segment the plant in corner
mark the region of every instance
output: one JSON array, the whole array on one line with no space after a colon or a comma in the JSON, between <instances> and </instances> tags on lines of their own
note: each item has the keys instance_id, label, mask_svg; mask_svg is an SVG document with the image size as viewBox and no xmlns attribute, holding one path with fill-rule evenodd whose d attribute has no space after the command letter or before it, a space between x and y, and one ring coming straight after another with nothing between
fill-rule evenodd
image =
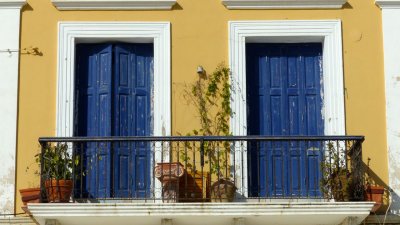
<instances>
[{"instance_id":1,"label":"plant in corner","mask_svg":"<svg viewBox=\"0 0 400 225\"><path fill-rule=\"evenodd\" d=\"M364 194L364 200L367 201L371 201L376 202L371 210L371 212L375 213L381 206L383 203L383 201L384 187L377 185L373 185L373 183L374 183L370 174L370 158L368 158L367 167L367 173L365 189Z\"/></svg>"},{"instance_id":2,"label":"plant in corner","mask_svg":"<svg viewBox=\"0 0 400 225\"><path fill-rule=\"evenodd\" d=\"M199 74L198 80L191 84L186 86L184 92L184 96L188 103L194 106L199 120L200 125L200 129L195 129L186 135L216 136L227 136L231 135L229 129L229 119L232 112L230 104L231 90L231 85L229 81L230 75L230 70L222 62L211 75L207 76L204 72ZM228 158L230 154L231 148L230 143L226 141L205 141L201 143L200 148L206 159L204 163L208 165L211 175L218 178L211 185L211 201L233 201L236 188L233 182L229 179L228 174L230 170L228 162ZM189 157L186 155L181 155L182 161L188 161Z\"/></svg>"},{"instance_id":3,"label":"plant in corner","mask_svg":"<svg viewBox=\"0 0 400 225\"><path fill-rule=\"evenodd\" d=\"M42 147L42 153L36 155L36 159L38 163L42 168L41 175L45 185L47 200L50 202L69 202L71 196L73 184L71 171L72 173L73 160L68 149L68 144L47 144Z\"/></svg>"},{"instance_id":4,"label":"plant in corner","mask_svg":"<svg viewBox=\"0 0 400 225\"><path fill-rule=\"evenodd\" d=\"M326 199L332 199L332 198L336 201L348 201L351 199L352 179L351 173L345 165L346 156L340 154L338 143L328 142L326 147L327 147L326 153L328 157L321 162L322 177L320 181L321 190L323 194Z\"/></svg>"},{"instance_id":5,"label":"plant in corner","mask_svg":"<svg viewBox=\"0 0 400 225\"><path fill-rule=\"evenodd\" d=\"M27 212L27 204L30 203L39 203L40 201L41 194L40 187L37 186L39 185L28 185L33 187L19 189L20 194L23 205L21 208L26 212ZM25 171L27 174L29 170L30 170L33 163L31 165L27 166ZM39 174L38 170L35 170L34 173L35 175L39 175Z\"/></svg>"}]
</instances>

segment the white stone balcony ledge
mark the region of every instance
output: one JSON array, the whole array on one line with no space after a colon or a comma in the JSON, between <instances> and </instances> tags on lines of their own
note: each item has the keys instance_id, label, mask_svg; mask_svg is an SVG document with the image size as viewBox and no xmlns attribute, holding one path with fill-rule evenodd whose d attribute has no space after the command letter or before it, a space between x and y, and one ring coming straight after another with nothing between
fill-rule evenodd
<instances>
[{"instance_id":1,"label":"white stone balcony ledge","mask_svg":"<svg viewBox=\"0 0 400 225\"><path fill-rule=\"evenodd\" d=\"M253 225L287 225L291 224L302 225L331 225L346 224L353 225L361 223L369 214L374 202L313 202L291 201L286 200L277 202L273 201L269 202L244 202L222 203L43 203L29 204L28 208L35 220L41 225L50 224L73 225L115 225L122 224L153 225L158 224L173 225L203 225L207 224L218 225L225 225L229 224L242 225L246 224Z\"/></svg>"}]
</instances>

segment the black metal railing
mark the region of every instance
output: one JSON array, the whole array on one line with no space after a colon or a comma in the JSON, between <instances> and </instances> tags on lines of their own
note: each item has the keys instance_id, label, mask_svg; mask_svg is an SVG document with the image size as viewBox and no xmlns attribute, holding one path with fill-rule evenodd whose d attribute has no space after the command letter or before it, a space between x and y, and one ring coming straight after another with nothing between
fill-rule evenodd
<instances>
[{"instance_id":1,"label":"black metal railing","mask_svg":"<svg viewBox=\"0 0 400 225\"><path fill-rule=\"evenodd\" d=\"M57 201L93 202L130 200L152 202L194 202L247 201L276 198L333 199L340 201L355 201L363 199L364 175L362 164L362 144L364 136L239 136L217 137L193 136L187 137L175 136L173 137L76 137L66 138L48 137L39 139L42 149L40 156L41 168L41 185L43 192L43 201Z\"/></svg>"}]
</instances>

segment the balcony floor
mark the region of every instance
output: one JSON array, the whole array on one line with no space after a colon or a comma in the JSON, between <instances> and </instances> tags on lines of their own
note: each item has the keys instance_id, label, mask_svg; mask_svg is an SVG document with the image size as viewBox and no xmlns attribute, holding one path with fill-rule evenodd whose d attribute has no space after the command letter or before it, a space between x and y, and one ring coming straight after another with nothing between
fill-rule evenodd
<instances>
[{"instance_id":1,"label":"balcony floor","mask_svg":"<svg viewBox=\"0 0 400 225\"><path fill-rule=\"evenodd\" d=\"M352 218L352 224L359 224L368 216L373 205L373 202L326 202L282 201L272 202L245 202L223 203L49 203L43 203L29 204L28 208L37 222L42 225L46 225L46 220L53 219L57 220L60 225L107 225L111 224L116 225L153 225L160 224L163 219L172 219L173 225L203 225L207 224L218 225L225 225L232 224L235 218L243 218L242 222L236 224L263 225L287 225L291 224L302 225L335 225L340 224L348 218Z\"/></svg>"}]
</instances>

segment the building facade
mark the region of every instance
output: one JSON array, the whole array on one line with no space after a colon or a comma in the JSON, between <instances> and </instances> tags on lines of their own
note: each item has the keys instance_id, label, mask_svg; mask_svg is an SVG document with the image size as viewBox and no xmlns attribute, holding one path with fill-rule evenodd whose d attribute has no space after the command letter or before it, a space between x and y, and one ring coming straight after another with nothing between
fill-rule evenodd
<instances>
[{"instance_id":1,"label":"building facade","mask_svg":"<svg viewBox=\"0 0 400 225\"><path fill-rule=\"evenodd\" d=\"M233 112L230 119L230 131L233 136L259 135L264 136L366 136L362 146L362 159L373 182L386 188L384 205L391 213L400 214L400 155L399 122L400 102L398 64L400 25L400 0L284 0L280 1L264 0L251 1L241 0L51 0L0 0L0 76L4 79L0 87L2 136L0 202L3 213L21 213L20 188L40 186L40 177L35 175L35 155L40 152L39 137L106 136L146 136L167 137L189 132L199 126L195 108L185 103L184 94L186 85L198 79L197 69L200 65L209 74L222 62L229 66L232 89L230 101ZM54 219L63 224L102 222L93 217L104 216L104 223L114 221L124 224L137 214L140 222L188 223L195 213L184 211L199 205L168 205L164 206L132 205L125 216L120 213L121 208L111 209L108 201L102 207L84 214L85 206L49 208L44 203L31 207L32 215L42 224ZM308 199L310 195L320 196L318 180L313 181L317 191L312 195L310 183L313 178L308 177L305 185L291 200L294 206L292 214L282 209L286 223L301 224L310 219L322 224L321 214L337 209L347 218L365 218L363 204L335 206L312 203L305 217L300 216L303 203L295 204L300 199ZM279 190L267 187L270 181L276 189L279 182L261 178L251 178L252 170L245 162L251 165L251 155L241 152L230 156L230 163L241 162L233 172L238 193L250 199L252 185L258 184L257 198L262 195L275 204L268 196L276 195ZM236 214L233 205L223 206L233 211L218 211L212 203L204 209L210 222L224 223L232 218L237 224L247 222L256 224L261 222L253 219L252 210L271 213L271 222L284 224L271 210L270 204L250 206L248 201L235 210L246 212ZM258 154L258 169L266 167L264 177L276 170ZM297 163L283 157L282 171L292 170ZM95 191L94 198L116 192L117 186L107 187L105 192ZM293 180L284 178L281 183L288 183L281 193L291 193ZM139 209L156 214L149 219L141 214ZM78 220L68 220L61 215L64 210ZM334 213L326 218L327 224L336 222ZM131 97L121 101L124 91L131 93ZM106 173L114 180L121 172ZM298 179L302 179L309 172L299 172ZM134 184L129 190L139 191L140 187ZM229 215L226 220L218 220L219 215ZM304 162L312 162L308 152ZM146 161L143 171L151 171ZM131 62L125 62L121 55L126 55ZM127 165L139 168L142 164L138 160L136 165ZM101 100L90 102L91 95ZM317 171L321 164L319 160L314 166ZM149 160L158 161L155 154ZM266 158L276 156L265 153ZM133 157L142 157L141 152ZM277 198L286 198L284 194Z\"/></svg>"}]
</instances>

